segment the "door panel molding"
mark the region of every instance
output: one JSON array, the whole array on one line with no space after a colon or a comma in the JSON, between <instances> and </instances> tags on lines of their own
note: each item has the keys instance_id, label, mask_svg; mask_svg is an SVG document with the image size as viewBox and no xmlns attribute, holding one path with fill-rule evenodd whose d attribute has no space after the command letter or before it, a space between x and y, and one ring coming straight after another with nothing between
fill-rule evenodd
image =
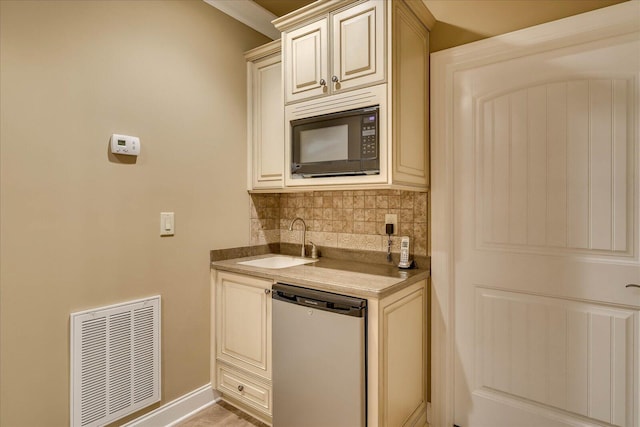
<instances>
[{"instance_id":1,"label":"door panel molding","mask_svg":"<svg viewBox=\"0 0 640 427\"><path fill-rule=\"evenodd\" d=\"M627 171L636 169L635 153L638 148L633 130L639 126L634 109L633 93L638 86L637 76L602 75L588 78L564 78L544 83L536 82L499 93L476 97L474 102L477 188L476 193L476 244L478 248L497 250L616 257L622 260L637 259L634 230L639 226L633 223L637 181ZM613 193L612 199L596 203L602 192ZM587 188L580 184L588 180Z\"/></svg>"},{"instance_id":2,"label":"door panel molding","mask_svg":"<svg viewBox=\"0 0 640 427\"><path fill-rule=\"evenodd\" d=\"M513 405L529 404L531 410L537 411L542 408L555 413L557 417L572 417L577 414L592 422L602 422L623 426L632 426L634 393L631 386L634 376L634 366L638 366L638 356L634 348L634 338L640 317L640 310L636 307L629 307L510 291L475 285L476 323L476 387L489 399L502 399Z\"/></svg>"}]
</instances>

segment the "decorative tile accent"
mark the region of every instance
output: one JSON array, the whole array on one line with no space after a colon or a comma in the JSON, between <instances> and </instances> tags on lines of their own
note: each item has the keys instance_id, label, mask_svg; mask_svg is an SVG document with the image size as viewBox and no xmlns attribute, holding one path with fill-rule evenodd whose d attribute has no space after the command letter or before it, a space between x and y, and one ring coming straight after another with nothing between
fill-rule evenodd
<instances>
[{"instance_id":1,"label":"decorative tile accent","mask_svg":"<svg viewBox=\"0 0 640 427\"><path fill-rule=\"evenodd\" d=\"M356 234L338 233L338 247L347 249L366 250L374 250L381 247L382 236L378 235L364 234Z\"/></svg>"},{"instance_id":2,"label":"decorative tile accent","mask_svg":"<svg viewBox=\"0 0 640 427\"><path fill-rule=\"evenodd\" d=\"M308 242L312 241L315 245L323 247L338 247L338 233L326 232L321 232L313 231L309 233ZM300 243L299 240L294 243Z\"/></svg>"},{"instance_id":3,"label":"decorative tile accent","mask_svg":"<svg viewBox=\"0 0 640 427\"><path fill-rule=\"evenodd\" d=\"M398 214L398 234L392 237L392 252L399 252L400 236L409 236L412 240L411 244L413 255L426 257L428 249L428 194L424 192L417 192L394 190L350 190L346 191L320 191L297 193L265 194L252 194L250 210L251 214L251 245L280 243L301 244L301 225L297 223L293 232L287 231L291 220L297 216L302 217L307 225L307 242L312 241L320 247L376 251L386 252L388 239L385 233L384 220L387 213Z\"/></svg>"}]
</instances>

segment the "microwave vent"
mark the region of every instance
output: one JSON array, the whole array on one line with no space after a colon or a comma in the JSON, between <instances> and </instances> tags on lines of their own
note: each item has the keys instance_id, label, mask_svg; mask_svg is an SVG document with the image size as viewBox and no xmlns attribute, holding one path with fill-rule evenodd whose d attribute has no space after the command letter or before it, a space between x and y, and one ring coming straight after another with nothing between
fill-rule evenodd
<instances>
[{"instance_id":1,"label":"microwave vent","mask_svg":"<svg viewBox=\"0 0 640 427\"><path fill-rule=\"evenodd\" d=\"M367 105L374 105L379 103L379 96L373 90L369 91L365 90L360 90L355 92L344 94L337 99L334 97L323 98L306 103L295 105L291 107L290 118L294 119L319 115L334 111L345 110L360 108Z\"/></svg>"}]
</instances>

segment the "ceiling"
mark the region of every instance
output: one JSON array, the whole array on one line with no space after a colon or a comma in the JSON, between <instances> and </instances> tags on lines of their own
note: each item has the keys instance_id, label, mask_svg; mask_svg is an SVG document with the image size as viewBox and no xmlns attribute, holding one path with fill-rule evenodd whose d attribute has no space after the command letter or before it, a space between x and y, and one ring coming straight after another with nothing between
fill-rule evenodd
<instances>
[{"instance_id":1,"label":"ceiling","mask_svg":"<svg viewBox=\"0 0 640 427\"><path fill-rule=\"evenodd\" d=\"M254 0L254 2L275 15L279 17L284 15L292 11L300 8L313 2L315 0Z\"/></svg>"},{"instance_id":2,"label":"ceiling","mask_svg":"<svg viewBox=\"0 0 640 427\"><path fill-rule=\"evenodd\" d=\"M556 20L622 2L627 0L423 0L437 21L431 32L430 48L432 52L501 34Z\"/></svg>"},{"instance_id":3,"label":"ceiling","mask_svg":"<svg viewBox=\"0 0 640 427\"><path fill-rule=\"evenodd\" d=\"M437 20L436 25L431 30L431 38L430 47L432 52L493 36L578 14L622 2L627 0L422 0ZM313 2L312 0L253 0L258 4L277 16L281 16Z\"/></svg>"}]
</instances>

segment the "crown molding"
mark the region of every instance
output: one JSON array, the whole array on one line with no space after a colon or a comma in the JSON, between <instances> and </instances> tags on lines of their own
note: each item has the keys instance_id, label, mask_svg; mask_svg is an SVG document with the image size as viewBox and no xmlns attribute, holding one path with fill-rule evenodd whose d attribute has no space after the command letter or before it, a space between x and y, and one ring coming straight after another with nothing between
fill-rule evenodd
<instances>
[{"instance_id":1,"label":"crown molding","mask_svg":"<svg viewBox=\"0 0 640 427\"><path fill-rule=\"evenodd\" d=\"M245 52L245 61L253 61L272 55L281 53L281 41L282 40L278 39L261 46L255 48Z\"/></svg>"},{"instance_id":2,"label":"crown molding","mask_svg":"<svg viewBox=\"0 0 640 427\"><path fill-rule=\"evenodd\" d=\"M208 4L218 9L224 13L243 23L251 28L272 39L273 40L280 39L280 33L271 22L276 19L275 15L260 6L251 0L236 0L232 1L224 0L203 0Z\"/></svg>"},{"instance_id":3,"label":"crown molding","mask_svg":"<svg viewBox=\"0 0 640 427\"><path fill-rule=\"evenodd\" d=\"M279 30L284 32L289 30L293 27L298 25L302 22L306 22L310 20L318 19L323 14L333 11L359 0L317 0L310 4L293 11L283 16L278 18L273 22L275 27Z\"/></svg>"}]
</instances>

